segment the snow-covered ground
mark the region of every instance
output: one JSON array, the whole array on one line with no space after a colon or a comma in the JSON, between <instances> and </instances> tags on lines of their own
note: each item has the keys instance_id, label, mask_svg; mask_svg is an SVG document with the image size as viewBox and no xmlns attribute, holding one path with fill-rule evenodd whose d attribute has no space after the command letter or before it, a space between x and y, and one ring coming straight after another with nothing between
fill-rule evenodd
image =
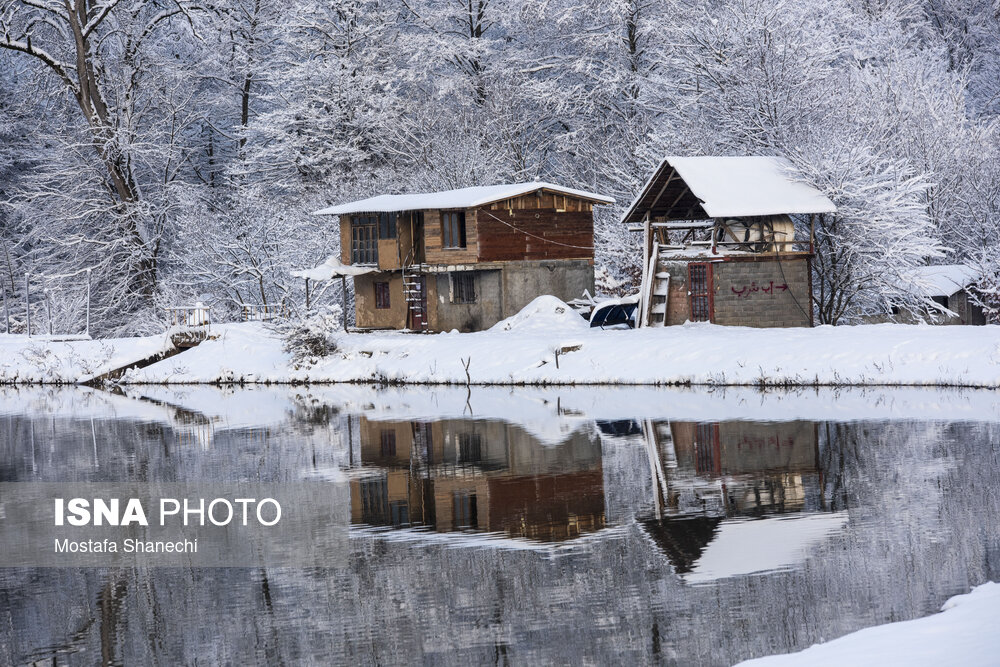
<instances>
[{"instance_id":1,"label":"snow-covered ground","mask_svg":"<svg viewBox=\"0 0 1000 667\"><path fill-rule=\"evenodd\" d=\"M851 327L818 327L811 329L759 329L696 324L657 329L621 330L590 329L585 321L554 297L539 297L518 314L481 333L417 335L395 332L334 334L338 350L331 355L296 369L279 336L261 323L219 325L213 329L219 338L125 376L124 383L276 382L388 382L476 384L588 384L821 385L944 385L994 388L1000 386L1000 326L974 327L885 324ZM72 381L112 365L115 359L164 344L164 338L48 343L17 337L0 338L0 381Z\"/></svg>"},{"instance_id":2,"label":"snow-covered ground","mask_svg":"<svg viewBox=\"0 0 1000 667\"><path fill-rule=\"evenodd\" d=\"M815 645L799 653L766 657L741 663L741 667L781 667L799 665L841 667L845 665L907 665L911 667L949 665L968 667L990 666L1000 664L1000 633L996 632L1000 615L1000 584L990 582L977 587L970 593L953 597L944 604L940 613L919 619L867 628L826 643Z\"/></svg>"},{"instance_id":3,"label":"snow-covered ground","mask_svg":"<svg viewBox=\"0 0 1000 667\"><path fill-rule=\"evenodd\" d=\"M76 383L110 371L130 362L145 358L172 347L167 335L118 339L94 340L88 339L66 340L53 340L48 337L32 337L5 334L0 336L0 383Z\"/></svg>"}]
</instances>

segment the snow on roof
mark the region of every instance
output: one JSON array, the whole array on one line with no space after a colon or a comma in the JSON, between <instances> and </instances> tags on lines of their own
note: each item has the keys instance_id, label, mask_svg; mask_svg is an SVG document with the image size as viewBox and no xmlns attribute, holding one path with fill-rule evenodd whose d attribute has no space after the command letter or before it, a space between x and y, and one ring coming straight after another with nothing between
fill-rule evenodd
<instances>
[{"instance_id":1,"label":"snow on roof","mask_svg":"<svg viewBox=\"0 0 1000 667\"><path fill-rule=\"evenodd\" d=\"M727 520L720 523L717 533L696 562L693 570L682 577L689 583L705 583L724 578L753 573L785 570L805 561L809 554L828 537L841 530L848 522L847 512L790 517L783 516L748 520Z\"/></svg>"},{"instance_id":2,"label":"snow on roof","mask_svg":"<svg viewBox=\"0 0 1000 667\"><path fill-rule=\"evenodd\" d=\"M802 181L801 176L789 160L782 157L766 156L697 156L691 157L669 156L664 159L628 210L622 221L634 222L641 218L641 214L656 204L658 196L665 185L666 173L673 169L691 192L699 201L702 208L710 218L739 217L785 214L831 213L836 211L835 205L821 191Z\"/></svg>"},{"instance_id":3,"label":"snow on roof","mask_svg":"<svg viewBox=\"0 0 1000 667\"><path fill-rule=\"evenodd\" d=\"M335 255L331 255L323 263L311 269L297 270L290 271L290 274L294 277L309 279L315 281L321 281L330 280L337 277L362 275L376 271L376 268L345 265Z\"/></svg>"},{"instance_id":4,"label":"snow on roof","mask_svg":"<svg viewBox=\"0 0 1000 667\"><path fill-rule=\"evenodd\" d=\"M603 204L614 204L615 200L611 197L565 187L545 182L536 182L527 183L471 187L438 192L394 195L381 195L362 200L332 206L316 211L314 215L337 215L367 212L395 212L434 209L461 208L470 208L542 190L546 190Z\"/></svg>"},{"instance_id":5,"label":"snow on roof","mask_svg":"<svg viewBox=\"0 0 1000 667\"><path fill-rule=\"evenodd\" d=\"M961 290L978 279L978 273L974 268L967 265L955 264L951 265L938 265L918 267L903 274L904 286L923 296L929 297L942 296L949 296Z\"/></svg>"}]
</instances>

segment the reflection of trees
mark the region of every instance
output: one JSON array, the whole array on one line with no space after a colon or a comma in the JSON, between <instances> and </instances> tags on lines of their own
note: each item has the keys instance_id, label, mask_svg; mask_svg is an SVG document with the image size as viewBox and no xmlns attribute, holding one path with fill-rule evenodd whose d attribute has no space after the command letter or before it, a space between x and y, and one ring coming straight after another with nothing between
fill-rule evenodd
<instances>
[{"instance_id":1,"label":"reflection of trees","mask_svg":"<svg viewBox=\"0 0 1000 667\"><path fill-rule=\"evenodd\" d=\"M618 533L560 557L502 549L464 549L356 536L348 560L329 570L257 569L50 570L0 569L0 665L34 660L91 664L99 654L126 664L467 663L634 663L729 664L742 658L792 650L875 623L930 613L948 596L1000 573L1000 526L991 519L999 513L997 425L978 423L856 423L818 425L818 468L822 474L822 509L849 512L847 529L818 547L804 568L792 572L722 581L701 588L681 584L666 556L631 519L653 511L647 451L635 436L604 439L602 465L609 524L622 526ZM218 434L210 451L181 447L167 428L111 420L95 423L101 464L94 469L89 421L0 418L0 453L17 479L240 479L298 479L301 472L340 461L343 430L319 428L307 438L294 422L270 429L265 438L233 432ZM37 472L31 472L28 434L34 431Z\"/></svg>"}]
</instances>

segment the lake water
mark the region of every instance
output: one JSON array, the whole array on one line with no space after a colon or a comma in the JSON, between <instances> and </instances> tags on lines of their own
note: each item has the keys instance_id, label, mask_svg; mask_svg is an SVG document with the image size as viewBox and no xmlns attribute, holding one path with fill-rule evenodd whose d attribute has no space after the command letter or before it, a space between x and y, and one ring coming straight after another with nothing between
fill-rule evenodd
<instances>
[{"instance_id":1,"label":"lake water","mask_svg":"<svg viewBox=\"0 0 1000 667\"><path fill-rule=\"evenodd\" d=\"M346 526L346 549L324 568L0 568L0 664L413 664L730 664L746 658L798 650L867 626L932 614L948 597L1000 576L1000 417L996 393L912 389L776 393L638 388L383 388L360 386L225 388L132 387L116 393L80 388L0 388L0 482L255 482L330 485Z\"/></svg>"}]
</instances>

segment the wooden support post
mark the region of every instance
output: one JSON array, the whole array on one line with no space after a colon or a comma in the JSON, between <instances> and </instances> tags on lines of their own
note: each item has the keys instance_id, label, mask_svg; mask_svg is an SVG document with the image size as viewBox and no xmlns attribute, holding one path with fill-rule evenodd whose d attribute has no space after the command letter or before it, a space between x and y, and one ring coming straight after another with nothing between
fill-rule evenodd
<instances>
[{"instance_id":1,"label":"wooden support post","mask_svg":"<svg viewBox=\"0 0 1000 667\"><path fill-rule=\"evenodd\" d=\"M90 333L90 322L91 300L91 269L87 268L87 296L86 313L85 332L89 337Z\"/></svg>"},{"instance_id":2,"label":"wooden support post","mask_svg":"<svg viewBox=\"0 0 1000 667\"><path fill-rule=\"evenodd\" d=\"M642 270L641 285L645 286L650 277L647 274L647 269L652 243L652 231L649 211L648 210L643 220L643 239ZM644 299L646 295L642 294L639 299Z\"/></svg>"},{"instance_id":3,"label":"wooden support post","mask_svg":"<svg viewBox=\"0 0 1000 667\"><path fill-rule=\"evenodd\" d=\"M343 274L341 277L342 287L342 312L344 331L348 332L347 319L348 318L347 311L346 284L346 278Z\"/></svg>"},{"instance_id":4,"label":"wooden support post","mask_svg":"<svg viewBox=\"0 0 1000 667\"><path fill-rule=\"evenodd\" d=\"M24 285L25 285L26 318L26 327L27 335L30 339L31 334L30 307L30 303L29 280L30 272L26 272Z\"/></svg>"},{"instance_id":5,"label":"wooden support post","mask_svg":"<svg viewBox=\"0 0 1000 667\"><path fill-rule=\"evenodd\" d=\"M51 336L53 332L52 326L51 313L51 301L48 288L43 289L43 296L44 294L48 326L48 335Z\"/></svg>"},{"instance_id":6,"label":"wooden support post","mask_svg":"<svg viewBox=\"0 0 1000 667\"><path fill-rule=\"evenodd\" d=\"M810 236L809 247L810 253L814 253L815 243L815 214L810 214L809 218L810 226Z\"/></svg>"},{"instance_id":7,"label":"wooden support post","mask_svg":"<svg viewBox=\"0 0 1000 667\"><path fill-rule=\"evenodd\" d=\"M310 295L309 282L309 278L305 278L305 300L305 306L307 312L310 308Z\"/></svg>"}]
</instances>

